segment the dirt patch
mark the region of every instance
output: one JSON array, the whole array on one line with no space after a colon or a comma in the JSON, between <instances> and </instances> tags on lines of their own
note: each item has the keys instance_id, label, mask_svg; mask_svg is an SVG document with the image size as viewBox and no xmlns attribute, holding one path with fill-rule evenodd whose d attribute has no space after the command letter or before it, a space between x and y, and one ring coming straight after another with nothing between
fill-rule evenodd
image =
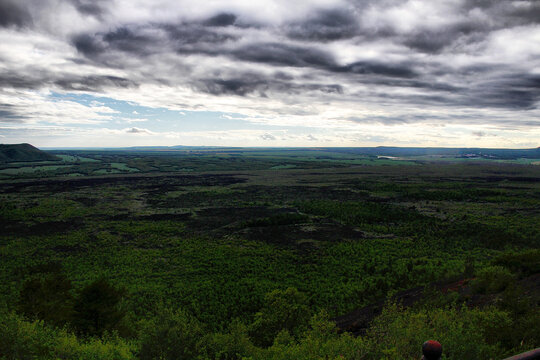
<instances>
[{"instance_id":1,"label":"dirt patch","mask_svg":"<svg viewBox=\"0 0 540 360\"><path fill-rule=\"evenodd\" d=\"M65 253L69 254L87 252L87 249L84 248L78 245L59 245L52 248L51 249L56 252L61 253Z\"/></svg>"},{"instance_id":2,"label":"dirt patch","mask_svg":"<svg viewBox=\"0 0 540 360\"><path fill-rule=\"evenodd\" d=\"M126 212L127 213L122 213L111 216L107 218L107 220L116 221L184 221L190 218L193 215L190 213L161 213L145 215L134 216Z\"/></svg>"},{"instance_id":3,"label":"dirt patch","mask_svg":"<svg viewBox=\"0 0 540 360\"><path fill-rule=\"evenodd\" d=\"M98 198L88 197L76 197L78 198L73 198L71 199L77 202L78 202L87 207L92 207L96 205L99 201L99 199Z\"/></svg>"},{"instance_id":4,"label":"dirt patch","mask_svg":"<svg viewBox=\"0 0 540 360\"><path fill-rule=\"evenodd\" d=\"M260 206L252 207L214 207L198 210L195 215L185 221L186 227L192 231L204 233L211 233L216 236L224 236L233 234L249 240L260 241L283 246L292 246L296 248L309 249L315 247L318 242L335 242L345 240L357 240L365 237L364 232L328 219L314 218L299 214L297 209L288 207L278 208L272 208Z\"/></svg>"},{"instance_id":5,"label":"dirt patch","mask_svg":"<svg viewBox=\"0 0 540 360\"><path fill-rule=\"evenodd\" d=\"M6 234L17 235L48 235L76 230L83 226L83 220L79 218L76 218L64 221L54 221L30 224L23 222L16 222L0 220L0 225Z\"/></svg>"},{"instance_id":6,"label":"dirt patch","mask_svg":"<svg viewBox=\"0 0 540 360\"><path fill-rule=\"evenodd\" d=\"M203 191L192 191L194 192L189 192L170 198L149 198L147 201L148 205L154 208L169 209L206 207L221 206L237 202L238 194L233 193L213 194L209 194ZM159 194L158 196L165 193L165 191Z\"/></svg>"},{"instance_id":7,"label":"dirt patch","mask_svg":"<svg viewBox=\"0 0 540 360\"><path fill-rule=\"evenodd\" d=\"M183 175L161 174L150 174L112 175L104 177L97 177L50 179L44 179L25 181L19 181L8 184L3 184L2 192L7 193L23 191L27 191L32 187L37 187L43 191L52 192L63 192L86 187L93 187L103 185L129 185L135 188L158 192L158 193L168 191L176 186L224 186L246 182L245 178L237 177L232 174L212 174L190 175Z\"/></svg>"},{"instance_id":8,"label":"dirt patch","mask_svg":"<svg viewBox=\"0 0 540 360\"><path fill-rule=\"evenodd\" d=\"M160 213L162 214L158 214L144 215L135 217L136 220L141 220L160 221L164 220L175 221L184 221L189 219L193 215L190 213L181 213L177 214L173 213Z\"/></svg>"},{"instance_id":9,"label":"dirt patch","mask_svg":"<svg viewBox=\"0 0 540 360\"><path fill-rule=\"evenodd\" d=\"M298 247L307 250L319 242L334 242L346 240L357 240L365 238L364 232L335 222L329 222L326 220L319 222L314 222L299 224L282 225L274 226L252 227L239 230L237 233L243 237L251 240L268 242L273 244Z\"/></svg>"},{"instance_id":10,"label":"dirt patch","mask_svg":"<svg viewBox=\"0 0 540 360\"><path fill-rule=\"evenodd\" d=\"M322 198L332 200L346 201L361 197L366 197L345 189L335 189L335 187L327 186L280 186L280 187L256 185L251 185L242 187L242 190L246 193L242 196L260 200L270 200L275 203L286 203L290 201L290 199L301 199L302 201L317 200Z\"/></svg>"},{"instance_id":11,"label":"dirt patch","mask_svg":"<svg viewBox=\"0 0 540 360\"><path fill-rule=\"evenodd\" d=\"M471 177L471 179L479 181L492 182L499 182L506 181L517 182L532 183L536 183L540 182L540 177L533 177L513 176L487 176L483 177Z\"/></svg>"},{"instance_id":12,"label":"dirt patch","mask_svg":"<svg viewBox=\"0 0 540 360\"><path fill-rule=\"evenodd\" d=\"M296 209L286 208L280 208L276 209L259 206L254 207L222 207L208 208L197 211L196 214L187 225L191 228L202 230L208 230L216 232L226 232L230 233L241 227L243 222L259 218L268 217L281 213L296 212Z\"/></svg>"}]
</instances>

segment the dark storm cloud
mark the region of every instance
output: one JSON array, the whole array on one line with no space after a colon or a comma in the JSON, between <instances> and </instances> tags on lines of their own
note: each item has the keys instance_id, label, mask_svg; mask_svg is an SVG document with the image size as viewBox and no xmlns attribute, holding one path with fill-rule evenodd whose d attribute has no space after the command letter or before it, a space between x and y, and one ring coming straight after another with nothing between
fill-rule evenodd
<instances>
[{"instance_id":1,"label":"dark storm cloud","mask_svg":"<svg viewBox=\"0 0 540 360\"><path fill-rule=\"evenodd\" d=\"M214 16L213 16L204 22L204 25L211 26L222 27L227 26L234 25L237 19L237 16L231 13L221 13Z\"/></svg>"},{"instance_id":2,"label":"dark storm cloud","mask_svg":"<svg viewBox=\"0 0 540 360\"><path fill-rule=\"evenodd\" d=\"M94 17L100 18L107 12L106 7L106 2L103 0L70 0L73 4L80 13L87 15L96 16Z\"/></svg>"},{"instance_id":3,"label":"dark storm cloud","mask_svg":"<svg viewBox=\"0 0 540 360\"><path fill-rule=\"evenodd\" d=\"M177 24L164 24L159 26L166 31L168 38L168 44L165 46L172 46L172 50L178 53L185 53L187 54L196 53L216 55L223 51L219 48L227 41L235 41L237 37L227 33L223 33L198 23L181 23ZM219 27L217 24L213 26Z\"/></svg>"},{"instance_id":4,"label":"dark storm cloud","mask_svg":"<svg viewBox=\"0 0 540 360\"><path fill-rule=\"evenodd\" d=\"M79 52L91 59L95 59L106 52L117 51L129 52L141 56L148 54L148 46L156 45L156 52L171 50L178 53L189 54L224 55L248 62L263 63L276 66L317 67L332 69L338 69L331 54L308 46L299 46L280 43L254 43L231 49L223 48L223 42L236 40L235 36L210 30L198 24L182 24L163 24L156 27L165 30L167 38L151 38L138 34L141 30L140 28L122 28L103 34L80 34L72 38L73 44Z\"/></svg>"},{"instance_id":5,"label":"dark storm cloud","mask_svg":"<svg viewBox=\"0 0 540 360\"><path fill-rule=\"evenodd\" d=\"M126 27L121 27L113 31L104 34L102 38L109 46L122 51L134 53L144 54L148 52L148 48L154 40L151 37L140 34Z\"/></svg>"},{"instance_id":6,"label":"dark storm cloud","mask_svg":"<svg viewBox=\"0 0 540 360\"><path fill-rule=\"evenodd\" d=\"M337 68L336 71L341 72L345 72L357 74L372 74L391 77L406 78L411 78L419 75L413 70L411 65L403 64L395 64L370 61L362 61L360 62L356 62L349 65Z\"/></svg>"},{"instance_id":7,"label":"dark storm cloud","mask_svg":"<svg viewBox=\"0 0 540 360\"><path fill-rule=\"evenodd\" d=\"M76 49L81 53L91 59L95 59L105 52L118 51L133 53L139 56L147 55L151 53L152 45L159 40L140 33L138 29L131 29L127 27L121 27L106 33L90 34L80 34L73 37L72 42Z\"/></svg>"},{"instance_id":8,"label":"dark storm cloud","mask_svg":"<svg viewBox=\"0 0 540 360\"><path fill-rule=\"evenodd\" d=\"M496 107L514 109L533 109L540 100L540 75L536 75L517 73L512 74L508 74L503 77L490 79L481 83L470 90L467 97L465 104L487 107Z\"/></svg>"},{"instance_id":9,"label":"dark storm cloud","mask_svg":"<svg viewBox=\"0 0 540 360\"><path fill-rule=\"evenodd\" d=\"M0 123L20 123L24 122L24 117L20 115L12 105L8 104L0 104Z\"/></svg>"},{"instance_id":10,"label":"dark storm cloud","mask_svg":"<svg viewBox=\"0 0 540 360\"><path fill-rule=\"evenodd\" d=\"M490 18L499 20L493 25L497 27L505 27L522 25L534 23L540 23L540 2L537 0L532 0L516 2L508 1L482 0L470 0L463 2L463 6L464 11L470 11L476 9L485 12Z\"/></svg>"},{"instance_id":11,"label":"dark storm cloud","mask_svg":"<svg viewBox=\"0 0 540 360\"><path fill-rule=\"evenodd\" d=\"M459 92L463 90L463 87L457 86L451 84L439 82L432 81L431 79L420 80L400 79L377 79L373 82L382 85L400 87L415 89L422 89L428 91L436 91L440 93L443 92L449 93L454 92Z\"/></svg>"},{"instance_id":12,"label":"dark storm cloud","mask_svg":"<svg viewBox=\"0 0 540 360\"><path fill-rule=\"evenodd\" d=\"M418 91L425 91L430 93L445 94L458 93L463 92L465 88L446 83L436 82L424 75L424 79L413 79L405 77L393 77L372 75L370 76L362 76L355 79L365 85L369 85L375 89L381 89L381 97L392 96L397 96L395 95L385 95L389 88L393 88L408 89ZM439 97L440 99L444 99L444 97ZM434 95L428 95L432 97Z\"/></svg>"},{"instance_id":13,"label":"dark storm cloud","mask_svg":"<svg viewBox=\"0 0 540 360\"><path fill-rule=\"evenodd\" d=\"M28 25L32 23L32 18L29 11L26 7L25 4L14 0L0 0L0 27L6 27L13 26L22 27Z\"/></svg>"},{"instance_id":14,"label":"dark storm cloud","mask_svg":"<svg viewBox=\"0 0 540 360\"><path fill-rule=\"evenodd\" d=\"M338 73L348 73L362 75L367 75L371 74L392 77L400 77L409 78L418 76L409 64L397 64L368 61L355 62L348 65L338 65L331 53L313 47L303 46L289 45L281 43L259 43L247 45L235 50L231 54L239 60L267 64L277 66L310 67Z\"/></svg>"},{"instance_id":15,"label":"dark storm cloud","mask_svg":"<svg viewBox=\"0 0 540 360\"><path fill-rule=\"evenodd\" d=\"M65 90L72 91L70 90L87 91L96 92L110 87L123 88L132 88L138 85L133 81L125 78L113 76L96 76L74 77L68 77L54 81L56 85Z\"/></svg>"},{"instance_id":16,"label":"dark storm cloud","mask_svg":"<svg viewBox=\"0 0 540 360\"><path fill-rule=\"evenodd\" d=\"M420 29L414 33L403 37L400 41L405 45L413 49L428 53L437 53L446 48L458 42L467 43L481 42L485 39L488 33L485 28L481 24L465 23L467 22L451 26L443 27L439 29Z\"/></svg>"},{"instance_id":17,"label":"dark storm cloud","mask_svg":"<svg viewBox=\"0 0 540 360\"><path fill-rule=\"evenodd\" d=\"M397 78L391 79L378 77L365 79L365 83L375 84L374 91L379 91L376 98L385 99L391 99L395 101L404 103L456 107L487 108L516 109L524 110L535 109L540 99L540 76L520 73L514 73L507 69L504 75L492 76L485 76L496 69L502 72L499 66L478 65L480 66L467 67L455 72L456 77L464 76L474 78L478 75L479 79L469 84L460 86L442 82L434 82L429 74L423 74L422 79L401 79ZM385 88L414 89L420 89L427 92L424 94L385 94ZM448 69L442 74L451 74Z\"/></svg>"},{"instance_id":18,"label":"dark storm cloud","mask_svg":"<svg viewBox=\"0 0 540 360\"><path fill-rule=\"evenodd\" d=\"M310 47L291 45L280 43L256 43L243 46L231 52L238 59L250 62L262 63L279 66L310 67L331 68L336 67L333 57L330 53L314 48Z\"/></svg>"},{"instance_id":19,"label":"dark storm cloud","mask_svg":"<svg viewBox=\"0 0 540 360\"><path fill-rule=\"evenodd\" d=\"M266 92L274 92L291 95L296 94L305 94L309 92L318 92L326 94L343 94L343 89L341 85L337 84L305 84L293 82L292 78L282 79L275 75L271 76L265 75L261 73L240 73L231 74L227 77L219 78L210 78L204 79L194 82L192 86L197 90L214 95L230 95L245 96L253 94L266 98Z\"/></svg>"},{"instance_id":20,"label":"dark storm cloud","mask_svg":"<svg viewBox=\"0 0 540 360\"><path fill-rule=\"evenodd\" d=\"M124 52L139 57L172 51L181 54L196 54L217 55L225 51L219 48L224 42L236 39L233 35L219 32L198 23L185 23L169 24L147 24L143 26L123 26L105 33L85 33L74 36L71 40L72 44L79 52L91 60L109 63L115 52Z\"/></svg>"},{"instance_id":21,"label":"dark storm cloud","mask_svg":"<svg viewBox=\"0 0 540 360\"><path fill-rule=\"evenodd\" d=\"M4 88L27 89L37 89L43 85L43 78L35 75L30 71L21 74L13 72L0 72L0 87Z\"/></svg>"},{"instance_id":22,"label":"dark storm cloud","mask_svg":"<svg viewBox=\"0 0 540 360\"><path fill-rule=\"evenodd\" d=\"M23 89L39 89L47 85L55 85L64 90L73 90L97 92L109 87L118 88L124 88L137 87L138 85L135 81L120 77L115 76L97 75L80 76L73 74L63 74L59 75L49 72L37 71L33 74L30 70L23 73L0 73L0 87L6 88Z\"/></svg>"},{"instance_id":23,"label":"dark storm cloud","mask_svg":"<svg viewBox=\"0 0 540 360\"><path fill-rule=\"evenodd\" d=\"M358 34L359 30L358 22L357 18L348 11L344 9L331 9L329 10L321 10L310 16L307 20L288 24L286 28L288 36L295 39L314 41L330 41L350 38Z\"/></svg>"},{"instance_id":24,"label":"dark storm cloud","mask_svg":"<svg viewBox=\"0 0 540 360\"><path fill-rule=\"evenodd\" d=\"M414 95L392 95L393 100L400 100L406 103L456 107L483 108L496 108L514 110L530 110L535 109L540 101L540 76L520 73L510 73L503 76L491 78L487 80L481 81L468 87L454 87L451 91L434 94ZM384 94L379 96L383 98Z\"/></svg>"},{"instance_id":25,"label":"dark storm cloud","mask_svg":"<svg viewBox=\"0 0 540 360\"><path fill-rule=\"evenodd\" d=\"M513 11L510 11L510 17L518 22L523 23L529 23L540 24L540 3L538 0L529 2L529 6L523 8L513 9Z\"/></svg>"},{"instance_id":26,"label":"dark storm cloud","mask_svg":"<svg viewBox=\"0 0 540 360\"><path fill-rule=\"evenodd\" d=\"M194 86L197 90L214 95L235 95L244 96L251 93L257 92L261 94L268 89L269 85L268 81L251 76L252 77L242 77L226 79L218 79L214 78L210 79L204 79L197 82Z\"/></svg>"},{"instance_id":27,"label":"dark storm cloud","mask_svg":"<svg viewBox=\"0 0 540 360\"><path fill-rule=\"evenodd\" d=\"M90 58L92 58L100 54L105 51L105 46L99 42L98 43L98 38L89 34L81 34L73 37L72 42L76 49L81 53Z\"/></svg>"}]
</instances>

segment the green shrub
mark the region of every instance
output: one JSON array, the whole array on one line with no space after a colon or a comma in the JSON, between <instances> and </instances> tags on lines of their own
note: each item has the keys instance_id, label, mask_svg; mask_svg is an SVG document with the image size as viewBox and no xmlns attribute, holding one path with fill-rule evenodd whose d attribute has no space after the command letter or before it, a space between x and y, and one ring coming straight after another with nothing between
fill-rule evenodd
<instances>
[{"instance_id":1,"label":"green shrub","mask_svg":"<svg viewBox=\"0 0 540 360\"><path fill-rule=\"evenodd\" d=\"M505 253L495 258L493 262L495 266L496 265L503 266L509 269L513 272L517 273L523 277L525 277L533 274L540 273L540 249L534 249L532 250L527 250L520 252L513 252Z\"/></svg>"},{"instance_id":2,"label":"green shrub","mask_svg":"<svg viewBox=\"0 0 540 360\"><path fill-rule=\"evenodd\" d=\"M203 341L204 343L204 358L219 360L259 359L261 355L261 350L254 346L249 337L248 332L248 328L244 324L237 320L233 320L229 326L227 333L218 333L206 336Z\"/></svg>"},{"instance_id":3,"label":"green shrub","mask_svg":"<svg viewBox=\"0 0 540 360\"><path fill-rule=\"evenodd\" d=\"M55 344L55 334L53 330L45 326L42 321L36 320L31 322L25 321L13 313L0 314L0 358L8 360L22 360L40 358L51 358Z\"/></svg>"},{"instance_id":4,"label":"green shrub","mask_svg":"<svg viewBox=\"0 0 540 360\"><path fill-rule=\"evenodd\" d=\"M492 266L481 269L477 273L477 277L473 284L473 288L475 292L483 294L492 294L500 292L505 290L510 285L514 284L515 280L515 276L507 269L501 266Z\"/></svg>"},{"instance_id":5,"label":"green shrub","mask_svg":"<svg viewBox=\"0 0 540 360\"><path fill-rule=\"evenodd\" d=\"M122 360L135 359L134 352L134 346L122 339L115 336L109 336L102 339L92 338L86 341L81 341L73 334L63 334L57 341L55 352L56 359L112 360Z\"/></svg>"},{"instance_id":6,"label":"green shrub","mask_svg":"<svg viewBox=\"0 0 540 360\"><path fill-rule=\"evenodd\" d=\"M526 291L518 285L511 285L504 290L498 300L497 305L500 309L508 312L512 318L513 323L511 327L504 333L499 334L501 341L505 346L517 348L521 346L524 349L537 347L540 342L540 308L534 305L535 297L528 296Z\"/></svg>"},{"instance_id":7,"label":"green shrub","mask_svg":"<svg viewBox=\"0 0 540 360\"><path fill-rule=\"evenodd\" d=\"M347 333L339 334L338 333L335 323L329 320L327 314L323 312L316 315L311 319L309 328L297 343L287 332L280 332L272 346L266 350L263 359L281 360L296 359L294 360L327 359L337 360L348 359L364 359L370 349L367 340L361 337L356 338Z\"/></svg>"},{"instance_id":8,"label":"green shrub","mask_svg":"<svg viewBox=\"0 0 540 360\"><path fill-rule=\"evenodd\" d=\"M132 345L119 338L112 336L102 339L91 338L86 341L81 341L74 335L63 329L49 327L41 320L27 321L13 313L0 313L0 359L11 360L58 359L113 360L129 360L134 359Z\"/></svg>"},{"instance_id":9,"label":"green shrub","mask_svg":"<svg viewBox=\"0 0 540 360\"><path fill-rule=\"evenodd\" d=\"M121 322L125 315L125 311L121 306L121 302L125 294L124 289L117 289L104 278L100 278L83 288L75 300L73 324L79 333L93 336L102 334L106 331L111 332L120 328Z\"/></svg>"},{"instance_id":10,"label":"green shrub","mask_svg":"<svg viewBox=\"0 0 540 360\"><path fill-rule=\"evenodd\" d=\"M73 298L70 292L72 288L71 282L63 273L44 273L25 281L20 292L17 307L19 312L31 319L39 319L56 326L64 326L71 320L73 309Z\"/></svg>"},{"instance_id":11,"label":"green shrub","mask_svg":"<svg viewBox=\"0 0 540 360\"><path fill-rule=\"evenodd\" d=\"M141 342L139 355L140 359L145 360L160 359L164 360L187 359L194 359L199 352L200 342L204 332L201 324L193 317L184 311L180 310L174 312L169 309L161 309L156 317L145 323L140 334L140 342Z\"/></svg>"},{"instance_id":12,"label":"green shrub","mask_svg":"<svg viewBox=\"0 0 540 360\"><path fill-rule=\"evenodd\" d=\"M260 346L269 346L273 343L276 336L281 330L287 330L294 336L298 336L308 323L310 317L310 313L306 295L293 288L289 288L285 290L275 290L269 293L265 296L263 308L255 314L255 318L251 328L250 334L255 343Z\"/></svg>"}]
</instances>

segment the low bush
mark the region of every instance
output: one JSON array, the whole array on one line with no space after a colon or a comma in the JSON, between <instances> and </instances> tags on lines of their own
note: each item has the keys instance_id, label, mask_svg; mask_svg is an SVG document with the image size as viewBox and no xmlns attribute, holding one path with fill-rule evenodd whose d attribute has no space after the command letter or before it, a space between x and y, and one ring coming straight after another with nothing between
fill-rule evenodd
<instances>
[{"instance_id":1,"label":"low bush","mask_svg":"<svg viewBox=\"0 0 540 360\"><path fill-rule=\"evenodd\" d=\"M513 274L507 269L501 266L491 266L482 269L477 272L477 277L473 284L473 289L476 293L485 294L492 294L497 293L503 291L515 282L515 275Z\"/></svg>"},{"instance_id":2,"label":"low bush","mask_svg":"<svg viewBox=\"0 0 540 360\"><path fill-rule=\"evenodd\" d=\"M116 336L106 335L102 339L92 338L85 340L79 339L73 334L64 329L52 328L40 320L28 321L11 312L2 312L0 316L0 359L7 360L61 359L121 360L129 360L134 359L134 345Z\"/></svg>"}]
</instances>

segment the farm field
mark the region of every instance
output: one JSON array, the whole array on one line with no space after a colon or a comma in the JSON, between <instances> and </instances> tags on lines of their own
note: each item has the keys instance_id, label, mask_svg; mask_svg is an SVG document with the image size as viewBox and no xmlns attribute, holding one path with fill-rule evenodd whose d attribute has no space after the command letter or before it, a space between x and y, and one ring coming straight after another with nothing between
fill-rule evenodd
<instances>
[{"instance_id":1,"label":"farm field","mask_svg":"<svg viewBox=\"0 0 540 360\"><path fill-rule=\"evenodd\" d=\"M21 358L102 352L103 358L186 359L407 359L418 358L420 343L435 336L443 345L449 359L500 358L540 346L540 167L527 160L428 161L424 158L391 159L386 157L307 150L265 150L244 152L236 149L170 151L50 151L59 161L2 164L0 171L0 310L0 337L19 345ZM334 319L376 303L384 304L382 313L373 315L362 329L351 334ZM391 300L398 292L421 287L423 293L413 305ZM459 283L454 288L441 285Z\"/></svg>"}]
</instances>

